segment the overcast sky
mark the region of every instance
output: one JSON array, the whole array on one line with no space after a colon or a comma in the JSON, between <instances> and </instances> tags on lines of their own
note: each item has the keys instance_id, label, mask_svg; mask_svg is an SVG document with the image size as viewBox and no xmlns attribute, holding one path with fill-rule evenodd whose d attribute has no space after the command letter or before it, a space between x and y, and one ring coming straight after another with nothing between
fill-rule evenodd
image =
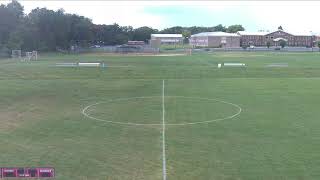
<instances>
[{"instance_id":1,"label":"overcast sky","mask_svg":"<svg viewBox=\"0 0 320 180\"><path fill-rule=\"evenodd\" d=\"M154 28L161 29L173 26L214 26L220 24L226 25L237 24L242 24L248 31L267 30L276 30L279 25L289 32L320 32L319 13L320 5L320 1L233 1L229 1L225 2L221 1L153 1L85 1L41 1L19 1L24 6L26 14L36 7L45 7L49 9L56 10L62 8L68 13L73 13L85 16L91 19L95 24L110 24L117 23L120 25L130 25L134 27L146 26L150 26ZM5 1L1 0L3 4Z\"/></svg>"}]
</instances>

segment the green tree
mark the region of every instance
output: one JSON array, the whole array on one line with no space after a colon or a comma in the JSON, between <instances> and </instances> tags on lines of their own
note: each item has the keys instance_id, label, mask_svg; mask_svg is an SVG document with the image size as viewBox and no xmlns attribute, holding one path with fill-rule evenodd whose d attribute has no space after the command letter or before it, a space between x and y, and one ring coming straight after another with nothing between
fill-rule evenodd
<instances>
[{"instance_id":1,"label":"green tree","mask_svg":"<svg viewBox=\"0 0 320 180\"><path fill-rule=\"evenodd\" d=\"M58 49L68 49L71 45L82 46L88 46L93 44L110 45L124 44L129 40L135 40L148 41L152 33L182 34L186 44L191 34L197 34L195 33L220 31L225 32L236 32L245 29L240 25L232 25L227 28L221 24L209 27L202 27L198 26L186 27L176 26L164 29L159 31L150 27L145 26L134 29L130 26L120 26L117 24L105 25L93 24L91 20L85 17L73 14L68 14L62 9L55 11L44 8L35 8L28 14L24 14L24 7L16 0L11 0L13 1L6 5L0 5L0 46L1 52L10 52L11 49L21 49L27 51L35 50L50 51L54 51Z\"/></svg>"},{"instance_id":2,"label":"green tree","mask_svg":"<svg viewBox=\"0 0 320 180\"><path fill-rule=\"evenodd\" d=\"M182 32L183 32L185 28L184 28L180 26L175 26L173 27L167 28L160 31L159 33L164 34L182 34Z\"/></svg>"},{"instance_id":3,"label":"green tree","mask_svg":"<svg viewBox=\"0 0 320 180\"><path fill-rule=\"evenodd\" d=\"M19 25L23 20L23 7L18 1L14 0L13 1L6 5L0 5L0 44L6 45L8 43L9 37L11 32L15 32L17 29Z\"/></svg>"},{"instance_id":4,"label":"green tree","mask_svg":"<svg viewBox=\"0 0 320 180\"><path fill-rule=\"evenodd\" d=\"M232 26L228 26L228 29L227 27L226 32L231 33L235 33L239 31L244 31L245 29L241 26L243 25L230 25Z\"/></svg>"},{"instance_id":5,"label":"green tree","mask_svg":"<svg viewBox=\"0 0 320 180\"><path fill-rule=\"evenodd\" d=\"M191 32L187 30L185 30L182 32L182 36L185 38L190 38L191 34Z\"/></svg>"},{"instance_id":6,"label":"green tree","mask_svg":"<svg viewBox=\"0 0 320 180\"><path fill-rule=\"evenodd\" d=\"M280 40L280 44L281 48L284 48L286 45L286 41L282 40Z\"/></svg>"},{"instance_id":7,"label":"green tree","mask_svg":"<svg viewBox=\"0 0 320 180\"><path fill-rule=\"evenodd\" d=\"M10 12L17 18L22 18L24 14L23 12L24 10L23 6L16 0L12 0L11 3L8 4L7 7Z\"/></svg>"},{"instance_id":8,"label":"green tree","mask_svg":"<svg viewBox=\"0 0 320 180\"><path fill-rule=\"evenodd\" d=\"M72 14L65 14L63 10L61 9L57 11L49 10L45 8L36 8L31 11L26 18L29 20L28 25L29 25L28 29L32 29L36 32L32 35L33 42L37 48L42 50L53 51L59 48L67 49L70 45L85 46L89 46L93 40L93 34L92 30L93 24L90 19L80 16Z\"/></svg>"},{"instance_id":9,"label":"green tree","mask_svg":"<svg viewBox=\"0 0 320 180\"><path fill-rule=\"evenodd\" d=\"M17 31L10 33L9 38L7 43L7 47L12 50L13 49L21 49L24 42L23 39L23 35L21 31Z\"/></svg>"},{"instance_id":10,"label":"green tree","mask_svg":"<svg viewBox=\"0 0 320 180\"><path fill-rule=\"evenodd\" d=\"M159 32L158 31L158 30L145 26L141 27L140 27L136 29L134 29L133 36L133 40L143 41L147 42L150 38L151 34Z\"/></svg>"},{"instance_id":11,"label":"green tree","mask_svg":"<svg viewBox=\"0 0 320 180\"><path fill-rule=\"evenodd\" d=\"M226 27L221 24L218 25L213 27L213 31L218 32L216 31L226 32L227 28L226 30Z\"/></svg>"},{"instance_id":12,"label":"green tree","mask_svg":"<svg viewBox=\"0 0 320 180\"><path fill-rule=\"evenodd\" d=\"M185 44L189 43L189 39L191 36L191 32L187 30L185 30L182 32L182 37L183 35L184 39L183 43Z\"/></svg>"},{"instance_id":13,"label":"green tree","mask_svg":"<svg viewBox=\"0 0 320 180\"><path fill-rule=\"evenodd\" d=\"M140 34L135 37L134 36L134 31L132 27L130 26L120 26L117 24L114 24L110 25L93 25L92 29L94 36L94 42L105 45L117 45L126 43L129 40L133 40L133 39L137 40L142 38L143 39L144 38L140 36Z\"/></svg>"},{"instance_id":14,"label":"green tree","mask_svg":"<svg viewBox=\"0 0 320 180\"><path fill-rule=\"evenodd\" d=\"M127 40L132 40L133 39L134 31L133 27L131 26L123 26L121 27L123 36L125 36ZM155 31L157 31L156 29Z\"/></svg>"},{"instance_id":15,"label":"green tree","mask_svg":"<svg viewBox=\"0 0 320 180\"><path fill-rule=\"evenodd\" d=\"M210 27L203 27L195 26L191 26L193 27L188 27L184 29L188 31L192 34L195 34L203 32L210 32L214 31L214 27L208 28Z\"/></svg>"}]
</instances>

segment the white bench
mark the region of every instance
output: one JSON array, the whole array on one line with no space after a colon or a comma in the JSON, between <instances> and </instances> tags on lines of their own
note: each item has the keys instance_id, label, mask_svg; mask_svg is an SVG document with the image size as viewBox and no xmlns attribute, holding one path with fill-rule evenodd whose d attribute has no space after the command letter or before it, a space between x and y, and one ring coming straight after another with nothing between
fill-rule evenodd
<instances>
[{"instance_id":1,"label":"white bench","mask_svg":"<svg viewBox=\"0 0 320 180\"><path fill-rule=\"evenodd\" d=\"M79 61L78 66L83 67L100 67L101 63L92 63L84 62L80 62Z\"/></svg>"},{"instance_id":2,"label":"white bench","mask_svg":"<svg viewBox=\"0 0 320 180\"><path fill-rule=\"evenodd\" d=\"M247 65L243 63L223 63L222 66L227 67L244 67ZM218 66L219 68L219 63ZM221 65L220 66L221 68Z\"/></svg>"}]
</instances>

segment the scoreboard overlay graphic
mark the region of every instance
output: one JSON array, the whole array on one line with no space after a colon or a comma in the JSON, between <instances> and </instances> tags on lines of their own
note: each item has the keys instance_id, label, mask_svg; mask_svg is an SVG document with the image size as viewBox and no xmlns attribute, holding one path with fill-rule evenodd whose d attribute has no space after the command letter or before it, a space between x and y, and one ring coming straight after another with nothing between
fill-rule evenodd
<instances>
[{"instance_id":1,"label":"scoreboard overlay graphic","mask_svg":"<svg viewBox=\"0 0 320 180\"><path fill-rule=\"evenodd\" d=\"M0 167L0 178L53 178L55 175L55 169L52 167Z\"/></svg>"}]
</instances>

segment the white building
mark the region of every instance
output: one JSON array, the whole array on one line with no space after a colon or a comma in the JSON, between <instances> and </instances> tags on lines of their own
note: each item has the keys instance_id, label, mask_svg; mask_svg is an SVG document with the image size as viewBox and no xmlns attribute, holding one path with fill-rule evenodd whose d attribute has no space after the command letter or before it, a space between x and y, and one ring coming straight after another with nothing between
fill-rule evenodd
<instances>
[{"instance_id":1,"label":"white building","mask_svg":"<svg viewBox=\"0 0 320 180\"><path fill-rule=\"evenodd\" d=\"M203 32L201 33L195 34L190 37L189 41L190 45L197 47L240 47L240 37L239 35L234 33L216 32Z\"/></svg>"},{"instance_id":2,"label":"white building","mask_svg":"<svg viewBox=\"0 0 320 180\"><path fill-rule=\"evenodd\" d=\"M151 34L151 41L160 41L161 44L182 44L183 42L183 38L182 34Z\"/></svg>"}]
</instances>

